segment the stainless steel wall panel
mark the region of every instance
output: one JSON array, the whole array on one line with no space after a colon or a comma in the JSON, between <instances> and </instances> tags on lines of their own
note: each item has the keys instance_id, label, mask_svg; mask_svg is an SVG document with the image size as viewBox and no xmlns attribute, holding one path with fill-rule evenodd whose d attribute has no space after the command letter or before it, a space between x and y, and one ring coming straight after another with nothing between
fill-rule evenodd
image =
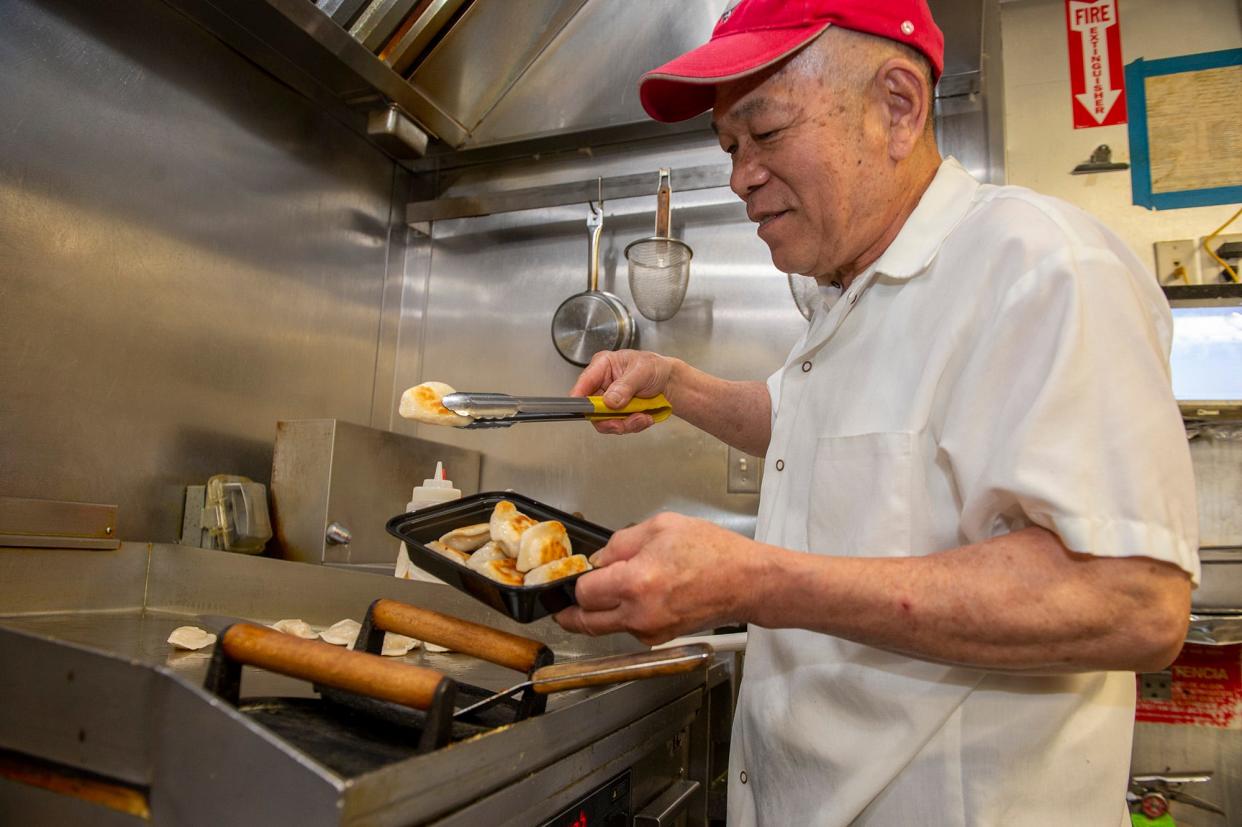
<instances>
[{"instance_id":1,"label":"stainless steel wall panel","mask_svg":"<svg viewBox=\"0 0 1242 827\"><path fill-rule=\"evenodd\" d=\"M478 493L480 455L438 442L413 439L390 431L368 428L341 421L322 419L278 422L272 472L273 525L283 558L303 562L393 565L398 555L398 542L384 529L389 518L405 512L412 487L435 474L436 462L442 460L456 487L465 494ZM351 538L345 544L335 544L325 537L328 527L336 524Z\"/></svg>"},{"instance_id":2,"label":"stainless steel wall panel","mask_svg":"<svg viewBox=\"0 0 1242 827\"><path fill-rule=\"evenodd\" d=\"M435 378L464 390L493 390L535 395L564 395L579 371L558 357L549 336L552 313L563 298L585 289L587 248L585 204L436 223L430 246L430 274L420 366L399 358L396 375L403 386ZM399 422L396 430L483 451L482 489L514 489L616 529L666 508L704 517L746 534L752 534L757 496L726 493L726 447L675 418L633 438L602 437L581 423L529 424L496 431L457 431ZM677 194L674 181L675 232L695 248L689 291L681 312L671 321L656 323L637 317L640 347L679 357L728 378L762 380L779 366L806 324L794 305L783 274L776 270L737 198L724 188ZM632 307L623 248L629 241L650 234L655 198L608 201L602 247L601 287L617 294ZM661 156L631 156L614 164L626 170L650 168L654 187Z\"/></svg>"},{"instance_id":3,"label":"stainless steel wall panel","mask_svg":"<svg viewBox=\"0 0 1242 827\"><path fill-rule=\"evenodd\" d=\"M158 0L136 0L120 15L112 5L78 0L5 0L0 50L0 334L0 434L0 494L119 503L121 538L173 539L180 523L181 487L221 471L268 479L275 422L283 418L326 417L370 421L393 193L394 165L373 148Z\"/></svg>"}]
</instances>

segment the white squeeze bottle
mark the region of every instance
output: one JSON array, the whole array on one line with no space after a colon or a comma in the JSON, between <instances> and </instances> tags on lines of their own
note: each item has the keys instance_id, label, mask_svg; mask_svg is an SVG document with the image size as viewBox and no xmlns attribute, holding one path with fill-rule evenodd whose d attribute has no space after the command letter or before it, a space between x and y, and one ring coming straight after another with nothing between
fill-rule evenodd
<instances>
[{"instance_id":1,"label":"white squeeze bottle","mask_svg":"<svg viewBox=\"0 0 1242 827\"><path fill-rule=\"evenodd\" d=\"M452 482L446 479L442 462L437 461L436 470L433 478L424 480L422 484L413 488L411 498L405 511L410 512L462 498L462 492L454 487ZM400 545L394 575L399 578L417 580L425 582L442 583L444 582L413 565L409 557L406 545L403 541Z\"/></svg>"}]
</instances>

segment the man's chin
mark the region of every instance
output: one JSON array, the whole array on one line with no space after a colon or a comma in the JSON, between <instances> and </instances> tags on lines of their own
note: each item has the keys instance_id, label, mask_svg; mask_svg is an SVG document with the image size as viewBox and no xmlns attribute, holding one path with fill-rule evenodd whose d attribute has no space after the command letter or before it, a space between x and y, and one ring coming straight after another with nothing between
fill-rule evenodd
<instances>
[{"instance_id":1,"label":"man's chin","mask_svg":"<svg viewBox=\"0 0 1242 827\"><path fill-rule=\"evenodd\" d=\"M783 273L801 275L811 268L806 263L788 255L777 246L769 245L769 249L772 262L775 267Z\"/></svg>"}]
</instances>

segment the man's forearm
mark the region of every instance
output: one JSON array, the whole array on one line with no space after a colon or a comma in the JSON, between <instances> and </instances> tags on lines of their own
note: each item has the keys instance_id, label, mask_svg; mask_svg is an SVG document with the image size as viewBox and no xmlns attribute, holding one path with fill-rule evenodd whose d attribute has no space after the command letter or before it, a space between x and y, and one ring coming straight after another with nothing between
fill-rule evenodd
<instances>
[{"instance_id":1,"label":"man's forearm","mask_svg":"<svg viewBox=\"0 0 1242 827\"><path fill-rule=\"evenodd\" d=\"M1153 671L1168 665L1180 647L1189 611L1189 579L1175 567L1145 558L1101 558L1069 553L1052 533L1034 527L975 545L923 557L903 558L830 557L767 547L754 558L756 577L748 586L748 620L768 628L806 628L920 659L995 670L1022 672L1065 672L1107 670Z\"/></svg>"},{"instance_id":2,"label":"man's forearm","mask_svg":"<svg viewBox=\"0 0 1242 827\"><path fill-rule=\"evenodd\" d=\"M674 359L667 395L678 416L733 447L756 456L764 456L771 437L771 402L765 382L737 382L720 379L690 366L682 360Z\"/></svg>"}]
</instances>

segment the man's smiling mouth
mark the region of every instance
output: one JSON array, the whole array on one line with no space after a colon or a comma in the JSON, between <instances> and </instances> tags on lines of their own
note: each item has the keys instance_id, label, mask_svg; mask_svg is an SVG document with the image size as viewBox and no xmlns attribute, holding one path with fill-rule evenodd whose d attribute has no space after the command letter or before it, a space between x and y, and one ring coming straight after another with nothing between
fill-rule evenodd
<instances>
[{"instance_id":1,"label":"man's smiling mouth","mask_svg":"<svg viewBox=\"0 0 1242 827\"><path fill-rule=\"evenodd\" d=\"M769 213L761 215L756 218L758 225L758 229L761 230L788 213L788 210L781 210L783 211Z\"/></svg>"}]
</instances>

